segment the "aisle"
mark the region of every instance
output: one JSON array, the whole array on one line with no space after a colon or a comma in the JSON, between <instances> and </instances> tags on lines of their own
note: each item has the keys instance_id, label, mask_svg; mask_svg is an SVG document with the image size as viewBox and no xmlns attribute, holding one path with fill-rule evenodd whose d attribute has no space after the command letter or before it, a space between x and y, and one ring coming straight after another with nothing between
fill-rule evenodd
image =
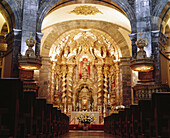
<instances>
[{"instance_id":1,"label":"aisle","mask_svg":"<svg viewBox=\"0 0 170 138\"><path fill-rule=\"evenodd\" d=\"M61 138L115 138L115 137L109 134L104 133L104 131L98 131L90 130L86 131L78 130L70 130L69 133L68 133L63 136L58 137Z\"/></svg>"}]
</instances>

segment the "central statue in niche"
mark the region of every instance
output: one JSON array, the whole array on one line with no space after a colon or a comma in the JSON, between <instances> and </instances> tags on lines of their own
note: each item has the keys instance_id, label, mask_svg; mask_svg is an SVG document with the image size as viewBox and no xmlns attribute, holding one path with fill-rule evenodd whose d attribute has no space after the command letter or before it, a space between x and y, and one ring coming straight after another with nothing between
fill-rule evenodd
<instances>
[{"instance_id":1,"label":"central statue in niche","mask_svg":"<svg viewBox=\"0 0 170 138\"><path fill-rule=\"evenodd\" d=\"M79 72L80 79L87 76L90 80L90 63L87 58L83 58L83 59L80 63L80 74Z\"/></svg>"}]
</instances>

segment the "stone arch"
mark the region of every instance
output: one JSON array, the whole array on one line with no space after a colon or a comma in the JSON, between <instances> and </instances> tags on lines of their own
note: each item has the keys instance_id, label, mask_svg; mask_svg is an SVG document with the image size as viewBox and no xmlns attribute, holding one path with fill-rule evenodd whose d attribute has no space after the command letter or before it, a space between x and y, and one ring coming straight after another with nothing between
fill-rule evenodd
<instances>
[{"instance_id":1,"label":"stone arch","mask_svg":"<svg viewBox=\"0 0 170 138\"><path fill-rule=\"evenodd\" d=\"M0 11L8 23L9 25L9 31L12 31L13 28L20 29L21 29L21 12L16 3L15 0L2 0L0 3L0 7L1 11Z\"/></svg>"},{"instance_id":2,"label":"stone arch","mask_svg":"<svg viewBox=\"0 0 170 138\"><path fill-rule=\"evenodd\" d=\"M111 1L119 5L124 11L127 15L130 21L132 30L132 34L134 32L136 32L136 19L133 8L131 7L127 1L128 0L113 0ZM60 2L60 0L54 0L54 1L44 2L40 8L39 9L37 19L37 32L41 32L41 26L44 18L46 14L47 14L51 7L52 7L58 2ZM61 2L60 6L62 4ZM67 2L69 2L68 0ZM107 3L109 3L108 1Z\"/></svg>"},{"instance_id":3,"label":"stone arch","mask_svg":"<svg viewBox=\"0 0 170 138\"><path fill-rule=\"evenodd\" d=\"M155 7L152 13L153 18L152 21L153 26L152 24L152 30L161 30L161 26L164 21L165 17L168 12L170 8L170 1L168 0L163 0L159 2Z\"/></svg>"},{"instance_id":4,"label":"stone arch","mask_svg":"<svg viewBox=\"0 0 170 138\"><path fill-rule=\"evenodd\" d=\"M98 22L99 21L92 21L86 20L86 22L83 20L79 20L75 21L69 21L66 23L60 23L56 26L57 25L52 25L53 27L53 29L51 29L51 32L48 31L48 35L46 36L42 36L44 37L42 41L41 53L42 57L44 54L48 54L50 52L46 52L51 48L52 45L60 35L71 30L79 28L88 28L97 29L102 31L110 35L115 41L120 48L122 55L122 57L127 57L131 56L131 54L130 45L128 45L125 39L122 34L118 31L119 26L118 26L114 24L102 21ZM44 55L47 56L49 55ZM125 29L124 27L123 29ZM48 49L47 47L48 45ZM58 28L60 29L57 29Z\"/></svg>"}]
</instances>

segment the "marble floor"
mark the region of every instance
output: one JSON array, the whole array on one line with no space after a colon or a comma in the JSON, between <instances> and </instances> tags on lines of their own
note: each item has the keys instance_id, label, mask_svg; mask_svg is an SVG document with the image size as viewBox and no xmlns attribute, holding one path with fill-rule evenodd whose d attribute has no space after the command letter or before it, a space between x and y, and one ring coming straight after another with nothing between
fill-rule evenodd
<instances>
[{"instance_id":1,"label":"marble floor","mask_svg":"<svg viewBox=\"0 0 170 138\"><path fill-rule=\"evenodd\" d=\"M86 131L74 130L70 130L69 133L68 133L64 135L59 137L60 138L116 138L112 135L104 133L104 131L96 131L92 130L94 131L90 130Z\"/></svg>"}]
</instances>

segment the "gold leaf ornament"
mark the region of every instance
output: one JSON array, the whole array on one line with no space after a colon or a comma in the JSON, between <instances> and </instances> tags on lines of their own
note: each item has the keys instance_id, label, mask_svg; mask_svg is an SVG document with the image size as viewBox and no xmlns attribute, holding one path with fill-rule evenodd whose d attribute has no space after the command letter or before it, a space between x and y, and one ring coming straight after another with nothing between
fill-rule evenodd
<instances>
[{"instance_id":1,"label":"gold leaf ornament","mask_svg":"<svg viewBox=\"0 0 170 138\"><path fill-rule=\"evenodd\" d=\"M98 13L103 14L102 12L98 10L95 6L91 6L83 5L85 6L80 6L74 7L76 8L68 13L72 14L70 13L75 13L77 15L86 15L84 16L89 15L94 15Z\"/></svg>"}]
</instances>

